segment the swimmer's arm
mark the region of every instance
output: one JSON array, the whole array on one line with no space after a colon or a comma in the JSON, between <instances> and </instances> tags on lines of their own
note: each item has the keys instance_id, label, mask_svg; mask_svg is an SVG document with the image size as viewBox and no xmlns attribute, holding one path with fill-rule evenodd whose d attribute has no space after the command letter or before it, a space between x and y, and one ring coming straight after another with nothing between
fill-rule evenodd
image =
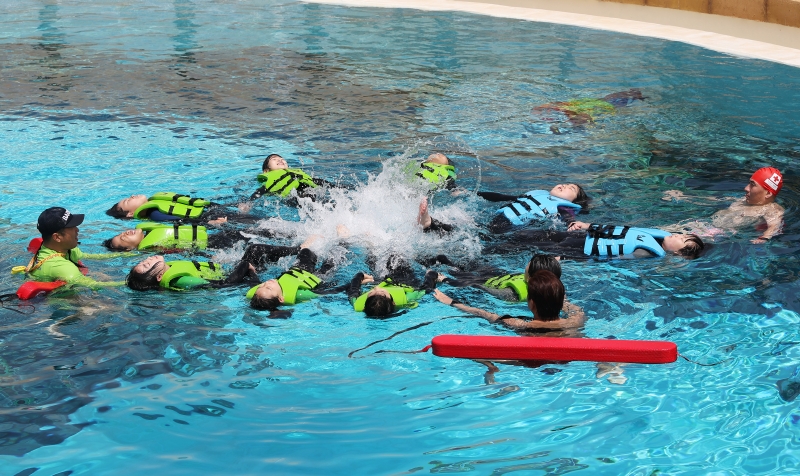
<instances>
[{"instance_id":1,"label":"swimmer's arm","mask_svg":"<svg viewBox=\"0 0 800 476\"><path fill-rule=\"evenodd\" d=\"M101 253L94 254L86 253L82 254L82 258L91 259L95 259L102 260L123 257L139 256L137 255L139 254L128 250L128 252Z\"/></svg>"},{"instance_id":2,"label":"swimmer's arm","mask_svg":"<svg viewBox=\"0 0 800 476\"><path fill-rule=\"evenodd\" d=\"M123 286L127 283L124 281L97 281L91 278L81 275L82 276L70 279L66 279L67 282L72 285L85 287L93 289L98 289L106 287L118 287Z\"/></svg>"},{"instance_id":3,"label":"swimmer's arm","mask_svg":"<svg viewBox=\"0 0 800 476\"><path fill-rule=\"evenodd\" d=\"M479 308L472 307L454 300L436 288L433 293L434 298L435 298L442 303L453 307L464 312L483 318L493 323L497 321L500 317L498 314L492 313Z\"/></svg>"},{"instance_id":4,"label":"swimmer's arm","mask_svg":"<svg viewBox=\"0 0 800 476\"><path fill-rule=\"evenodd\" d=\"M265 194L267 193L267 190L265 186L262 186L256 190L250 197L249 200L254 200L260 198Z\"/></svg>"},{"instance_id":5,"label":"swimmer's arm","mask_svg":"<svg viewBox=\"0 0 800 476\"><path fill-rule=\"evenodd\" d=\"M354 300L358 298L361 294L361 285L374 281L373 276L367 274L363 272L358 272L352 279L350 283L347 288L347 294L349 299Z\"/></svg>"},{"instance_id":6,"label":"swimmer's arm","mask_svg":"<svg viewBox=\"0 0 800 476\"><path fill-rule=\"evenodd\" d=\"M574 328L583 326L586 321L586 316L582 308L569 302L570 301L565 300L562 311L567 314L567 318L558 321L562 328Z\"/></svg>"},{"instance_id":7,"label":"swimmer's arm","mask_svg":"<svg viewBox=\"0 0 800 476\"><path fill-rule=\"evenodd\" d=\"M768 215L764 217L767 224L767 228L761 236L757 240L753 240L754 242L758 242L758 240L768 240L781 233L784 224L783 217L783 212L782 210L779 212L774 214Z\"/></svg>"},{"instance_id":8,"label":"swimmer's arm","mask_svg":"<svg viewBox=\"0 0 800 476\"><path fill-rule=\"evenodd\" d=\"M510 195L492 192L477 192L477 195L483 198L488 201L495 202L505 202L514 201L519 196L515 195Z\"/></svg>"}]
</instances>

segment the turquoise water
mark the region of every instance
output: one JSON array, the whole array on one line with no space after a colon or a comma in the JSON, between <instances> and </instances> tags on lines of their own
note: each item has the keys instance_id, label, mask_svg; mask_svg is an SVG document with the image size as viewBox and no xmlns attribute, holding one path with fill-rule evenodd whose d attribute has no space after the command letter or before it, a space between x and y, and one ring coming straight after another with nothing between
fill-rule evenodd
<instances>
[{"instance_id":1,"label":"turquoise water","mask_svg":"<svg viewBox=\"0 0 800 476\"><path fill-rule=\"evenodd\" d=\"M350 207L301 212L269 200L255 207L265 226L284 230L294 244L313 231L325 235L317 251L341 263L331 281L342 281L364 266L365 241L380 251L397 250L416 258L435 252L518 270L530 254L488 256L478 233L494 207L469 194L434 198L433 215L459 224L460 233L441 241L421 234L412 226L421 190L402 178L405 165L433 151L446 151L456 162L464 189L521 192L566 181L582 183L594 200L588 220L655 226L705 218L739 196L752 170L770 164L784 171L785 184L778 201L787 209L785 234L765 246L750 245L755 229L719 237L704 258L689 263L679 258L601 263L565 263L563 279L570 299L587 310L586 336L673 340L685 356L713 367L688 363L625 366L623 385L598 377L595 363L577 362L532 368L500 364L492 385L485 382L486 367L471 361L373 351L421 349L438 333L510 334L504 329L461 315L429 298L416 309L388 321L371 321L351 312L342 296L330 296L296 308L289 319L277 321L246 307L239 289L191 293L136 293L121 288L36 299L32 308L5 302L0 323L0 458L4 474L107 474L157 472L175 474L396 474L458 472L477 474L560 474L571 472L614 474L785 474L796 471L800 412L778 382L798 379L798 247L796 162L799 157L800 72L789 67L733 57L679 43L562 26L459 14L345 8L288 2L16 2L0 4L0 102L0 178L0 268L27 263L25 248L40 210L57 204L87 215L80 232L83 251L100 252L99 242L126 228L102 212L125 195L171 189L229 202L250 194L264 154L276 152L320 177L364 185L340 199ZM639 87L648 99L584 128L555 135L530 113L534 105L597 96ZM445 292L504 313L523 314L527 311L472 291L443 287ZM119 280L140 257L91 262L92 272ZM704 203L664 202L661 195L672 188L710 199ZM346 223L360 240L342 247L334 238L337 223ZM0 275L0 293L14 292L21 279L6 272ZM348 357L350 352L425 322L419 327ZM242 248L218 252L213 258L232 264ZM262 275L267 278L292 262L286 259Z\"/></svg>"}]
</instances>

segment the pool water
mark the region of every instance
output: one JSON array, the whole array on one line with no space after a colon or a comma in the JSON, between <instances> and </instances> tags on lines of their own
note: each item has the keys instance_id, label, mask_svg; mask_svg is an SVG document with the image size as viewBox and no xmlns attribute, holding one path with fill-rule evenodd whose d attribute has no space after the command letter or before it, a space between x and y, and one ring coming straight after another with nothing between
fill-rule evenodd
<instances>
[{"instance_id":1,"label":"pool water","mask_svg":"<svg viewBox=\"0 0 800 476\"><path fill-rule=\"evenodd\" d=\"M243 288L184 293L78 290L33 300L28 306L5 300L0 323L0 460L3 474L321 474L504 473L543 474L786 474L798 470L798 357L798 188L800 71L791 67L726 55L679 43L571 27L447 12L333 7L295 2L216 2L18 1L0 4L0 155L1 159L0 268L26 264L37 215L51 205L87 215L79 231L82 250L102 253L100 242L130 226L103 214L112 203L132 193L179 191L234 204L251 194L264 155L277 152L316 176L349 184L355 189L338 193L336 205L313 203L299 211L275 200L260 200L254 208L264 227L282 231L281 244L298 243L313 232L323 236L313 249L340 265L327 279L340 284L365 266L367 254L397 252L416 259L442 253L460 261L520 270L531 251L492 256L482 229L496 206L473 195L478 190L518 193L566 182L580 182L594 199L586 221L658 227L708 217L740 197L751 172L765 164L780 168L786 180L778 201L786 208L785 234L763 246L749 244L759 231L746 229L717 236L703 258L563 263L568 299L586 309L586 337L672 340L693 363L624 366L623 379L600 375L596 363L578 362L530 367L499 364L494 376L477 362L401 352L422 349L437 333L511 335L511 331L468 317L426 296L420 306L389 320L370 320L353 311L342 294L296 306L288 319L272 319L246 305ZM441 239L420 233L414 224L423 188L409 177L409 167L432 151L446 152L456 163L462 195L437 194L430 203L433 216L458 225L457 233ZM584 127L557 126L531 113L537 104L597 97L638 87L648 97ZM473 290L441 286L446 293L502 314L525 315L527 310ZM89 262L93 275L120 280L142 255ZM210 257L231 265L243 251L241 244ZM12 293L22 278L0 273L0 293ZM679 190L701 200L674 202L661 200L667 190ZM274 276L293 262L285 258L261 275ZM336 225L347 224L352 238L339 242Z\"/></svg>"}]
</instances>

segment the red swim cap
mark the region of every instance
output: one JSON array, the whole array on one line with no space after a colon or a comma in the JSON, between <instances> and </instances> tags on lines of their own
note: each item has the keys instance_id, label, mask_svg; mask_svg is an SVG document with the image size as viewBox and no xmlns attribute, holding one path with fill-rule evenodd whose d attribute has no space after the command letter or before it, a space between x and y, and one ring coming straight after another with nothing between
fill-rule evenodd
<instances>
[{"instance_id":1,"label":"red swim cap","mask_svg":"<svg viewBox=\"0 0 800 476\"><path fill-rule=\"evenodd\" d=\"M782 175L778 169L771 167L766 167L759 169L752 175L751 179L760 185L773 195L777 195L780 191L782 187Z\"/></svg>"}]
</instances>

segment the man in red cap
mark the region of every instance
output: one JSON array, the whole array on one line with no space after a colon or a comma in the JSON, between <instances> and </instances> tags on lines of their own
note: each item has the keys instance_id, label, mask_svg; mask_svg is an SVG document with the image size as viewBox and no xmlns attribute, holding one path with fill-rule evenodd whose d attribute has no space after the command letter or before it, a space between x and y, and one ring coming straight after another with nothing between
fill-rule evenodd
<instances>
[{"instance_id":1,"label":"man in red cap","mask_svg":"<svg viewBox=\"0 0 800 476\"><path fill-rule=\"evenodd\" d=\"M83 275L85 268L80 261L83 257L101 257L92 255L85 255L78 247L78 227L84 220L84 214L74 214L62 207L51 207L41 213L38 219L37 228L42 236L42 244L36 252L25 270L33 280L47 282L59 280L92 287L103 286L119 286L125 282L98 282Z\"/></svg>"},{"instance_id":2,"label":"man in red cap","mask_svg":"<svg viewBox=\"0 0 800 476\"><path fill-rule=\"evenodd\" d=\"M771 167L764 167L757 170L751 177L745 189L746 193L744 199L733 203L729 208L716 212L712 217L712 226L723 229L737 229L749 226L753 226L762 231L761 235L751 242L756 243L762 243L781 233L783 222L784 208L774 201L783 184L783 178L781 173L778 169ZM678 191L668 191L663 198L667 200L678 200L688 198Z\"/></svg>"}]
</instances>

